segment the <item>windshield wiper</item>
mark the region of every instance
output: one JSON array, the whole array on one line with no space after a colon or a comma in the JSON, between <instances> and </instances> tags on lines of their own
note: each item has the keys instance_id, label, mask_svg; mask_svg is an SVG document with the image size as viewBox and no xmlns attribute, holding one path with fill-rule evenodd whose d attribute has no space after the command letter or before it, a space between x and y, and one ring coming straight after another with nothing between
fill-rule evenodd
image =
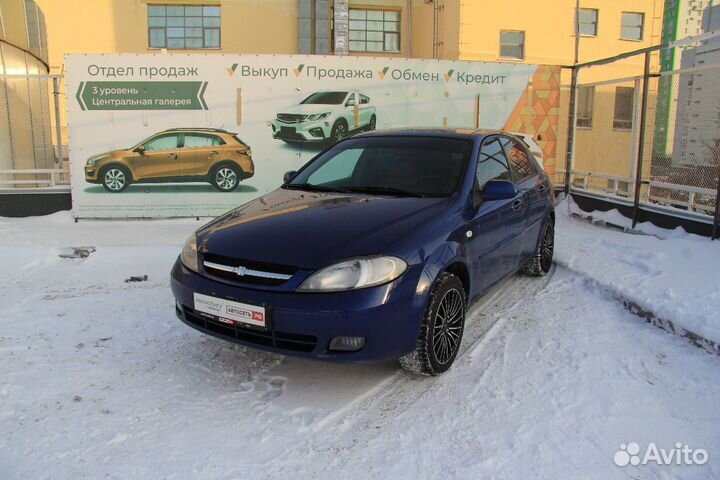
<instances>
[{"instance_id":1,"label":"windshield wiper","mask_svg":"<svg viewBox=\"0 0 720 480\"><path fill-rule=\"evenodd\" d=\"M346 187L345 190L349 192L358 193L366 193L384 195L390 195L425 198L425 195L415 192L413 192L390 186L357 186L355 187Z\"/></svg>"},{"instance_id":2,"label":"windshield wiper","mask_svg":"<svg viewBox=\"0 0 720 480\"><path fill-rule=\"evenodd\" d=\"M305 183L300 183L296 184L288 184L283 187L289 189L305 190L310 191L327 192L331 192L348 193L349 190L346 189L329 187L321 185L317 185Z\"/></svg>"}]
</instances>

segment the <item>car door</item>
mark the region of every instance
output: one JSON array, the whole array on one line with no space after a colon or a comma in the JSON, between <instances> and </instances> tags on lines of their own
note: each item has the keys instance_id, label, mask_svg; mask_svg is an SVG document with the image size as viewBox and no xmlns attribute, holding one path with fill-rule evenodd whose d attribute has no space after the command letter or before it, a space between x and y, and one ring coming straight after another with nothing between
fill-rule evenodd
<instances>
[{"instance_id":1,"label":"car door","mask_svg":"<svg viewBox=\"0 0 720 480\"><path fill-rule=\"evenodd\" d=\"M203 176L208 174L211 167L220 160L221 150L219 147L225 143L218 135L199 133L184 133L182 139L182 148L180 149L179 172L180 177Z\"/></svg>"},{"instance_id":2,"label":"car door","mask_svg":"<svg viewBox=\"0 0 720 480\"><path fill-rule=\"evenodd\" d=\"M528 150L520 141L507 137L501 137L501 142L503 146L512 171L514 180L519 191L523 192L527 203L521 236L519 261L522 262L534 254L542 225L547 205L547 200L550 193L550 185L546 176L539 171Z\"/></svg>"},{"instance_id":3,"label":"car door","mask_svg":"<svg viewBox=\"0 0 720 480\"><path fill-rule=\"evenodd\" d=\"M145 142L143 145L144 150L141 155L133 158L131 163L132 175L135 180L167 178L175 177L178 173L179 137L178 133L167 133L158 135Z\"/></svg>"},{"instance_id":4,"label":"car door","mask_svg":"<svg viewBox=\"0 0 720 480\"><path fill-rule=\"evenodd\" d=\"M372 115L372 108L370 104L370 98L362 94L358 94L359 100L360 100L359 115L360 119L359 120L361 129L365 127L370 123L370 119Z\"/></svg>"},{"instance_id":5,"label":"car door","mask_svg":"<svg viewBox=\"0 0 720 480\"><path fill-rule=\"evenodd\" d=\"M493 136L485 139L479 153L477 161L473 210L474 214L468 225L468 257L473 279L478 288L478 292L484 291L517 269L519 249L518 240L522 231L525 217L525 207L524 193L520 192L514 197L509 199L486 201L482 199L482 191L486 183L491 180L501 180L512 181L513 177L503 148L497 136Z\"/></svg>"}]
</instances>

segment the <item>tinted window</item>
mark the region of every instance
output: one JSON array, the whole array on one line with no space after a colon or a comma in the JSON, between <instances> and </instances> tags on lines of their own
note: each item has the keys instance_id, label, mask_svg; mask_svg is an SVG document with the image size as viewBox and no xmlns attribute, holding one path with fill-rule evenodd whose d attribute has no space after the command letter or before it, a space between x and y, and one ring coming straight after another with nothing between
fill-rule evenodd
<instances>
[{"instance_id":1,"label":"tinted window","mask_svg":"<svg viewBox=\"0 0 720 480\"><path fill-rule=\"evenodd\" d=\"M360 103L363 104L368 104L370 99L366 96L364 95L360 95Z\"/></svg>"},{"instance_id":2,"label":"tinted window","mask_svg":"<svg viewBox=\"0 0 720 480\"><path fill-rule=\"evenodd\" d=\"M170 134L156 137L149 141L144 144L145 151L154 151L172 149L178 148L178 136L174 134Z\"/></svg>"},{"instance_id":3,"label":"tinted window","mask_svg":"<svg viewBox=\"0 0 720 480\"><path fill-rule=\"evenodd\" d=\"M516 182L521 181L537 173L532 163L532 162L519 143L513 140L503 137L502 142Z\"/></svg>"},{"instance_id":4,"label":"tinted window","mask_svg":"<svg viewBox=\"0 0 720 480\"><path fill-rule=\"evenodd\" d=\"M206 147L220 145L225 143L218 137L214 135L205 135L185 134L184 141L184 147L189 148Z\"/></svg>"},{"instance_id":5,"label":"tinted window","mask_svg":"<svg viewBox=\"0 0 720 480\"><path fill-rule=\"evenodd\" d=\"M341 191L376 193L380 189L385 189L390 195L393 189L400 195L405 194L433 197L446 197L456 192L463 177L472 145L469 141L452 139L425 137L371 137L346 140L319 156L299 173L285 188L303 184L328 187Z\"/></svg>"},{"instance_id":6,"label":"tinted window","mask_svg":"<svg viewBox=\"0 0 720 480\"><path fill-rule=\"evenodd\" d=\"M332 105L341 104L344 100L347 95L347 92L316 92L306 98L299 103L304 104L323 104Z\"/></svg>"},{"instance_id":7,"label":"tinted window","mask_svg":"<svg viewBox=\"0 0 720 480\"><path fill-rule=\"evenodd\" d=\"M483 145L480 152L476 172L477 183L480 190L484 188L486 183L491 180L503 180L512 181L512 176L508 166L505 154L500 144L497 139L492 139Z\"/></svg>"}]
</instances>

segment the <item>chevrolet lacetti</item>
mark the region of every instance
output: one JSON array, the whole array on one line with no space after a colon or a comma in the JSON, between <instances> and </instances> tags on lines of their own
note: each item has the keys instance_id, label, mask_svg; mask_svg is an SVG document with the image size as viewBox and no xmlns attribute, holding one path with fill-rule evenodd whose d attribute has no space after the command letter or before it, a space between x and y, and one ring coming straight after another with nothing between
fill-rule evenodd
<instances>
[{"instance_id":1,"label":"chevrolet lacetti","mask_svg":"<svg viewBox=\"0 0 720 480\"><path fill-rule=\"evenodd\" d=\"M416 373L435 375L448 370L457 355L463 335L466 307L505 278L519 271L538 277L548 272L552 263L554 240L554 200L551 182L522 141L508 133L485 130L385 130L349 137L315 157L299 170L286 173L282 187L236 208L199 229L188 239L172 271L171 285L176 301L176 314L183 322L204 333L241 344L279 353L335 361L370 361L397 358L404 368Z\"/></svg>"}]
</instances>

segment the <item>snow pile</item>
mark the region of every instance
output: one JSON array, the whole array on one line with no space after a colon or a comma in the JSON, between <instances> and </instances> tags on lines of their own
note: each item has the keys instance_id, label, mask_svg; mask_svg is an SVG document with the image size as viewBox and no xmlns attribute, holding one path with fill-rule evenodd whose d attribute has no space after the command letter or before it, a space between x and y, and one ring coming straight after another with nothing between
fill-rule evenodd
<instances>
[{"instance_id":1,"label":"snow pile","mask_svg":"<svg viewBox=\"0 0 720 480\"><path fill-rule=\"evenodd\" d=\"M720 286L717 275L720 264L720 242L686 232L681 228L670 230L660 228L649 223L639 223L635 229L644 232L649 236L624 233L573 219L568 213L575 213L594 220L602 220L616 225L629 227L631 221L615 210L607 212L582 212L570 199L560 203L556 209L558 228L556 239L556 262L586 276L616 292L655 314L716 343L720 342Z\"/></svg>"}]
</instances>

